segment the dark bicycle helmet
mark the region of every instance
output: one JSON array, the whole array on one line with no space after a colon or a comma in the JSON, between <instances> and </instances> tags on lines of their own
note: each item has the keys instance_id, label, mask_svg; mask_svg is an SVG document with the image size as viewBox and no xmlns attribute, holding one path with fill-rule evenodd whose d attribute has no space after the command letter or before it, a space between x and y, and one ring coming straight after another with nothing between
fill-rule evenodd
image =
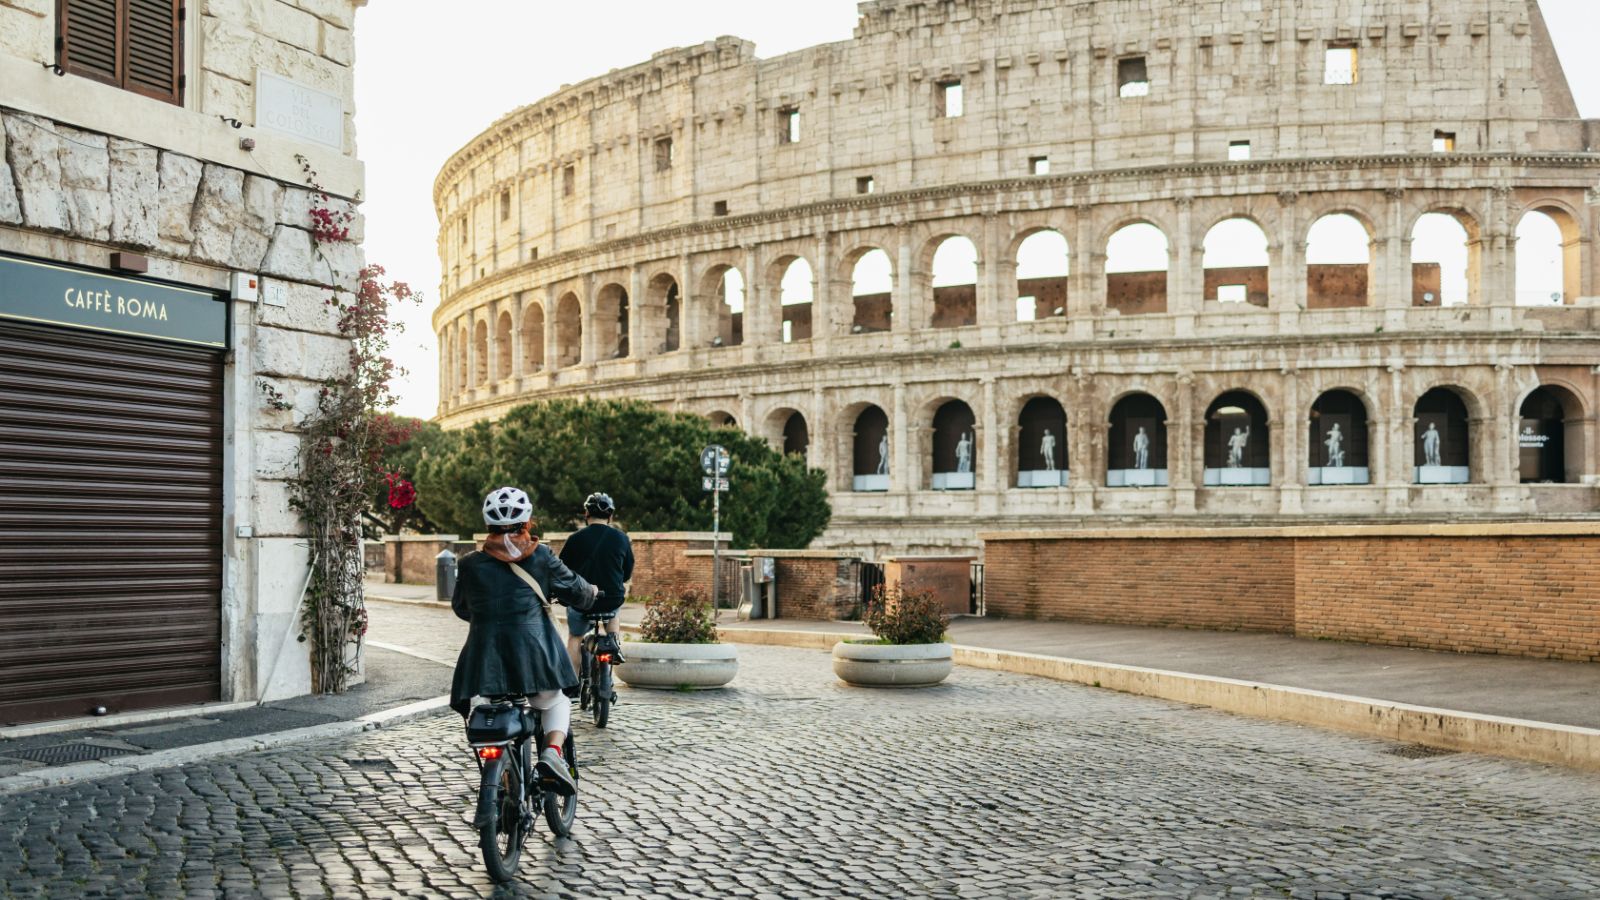
<instances>
[{"instance_id":1,"label":"dark bicycle helmet","mask_svg":"<svg viewBox=\"0 0 1600 900\"><path fill-rule=\"evenodd\" d=\"M597 518L611 518L615 513L615 505L612 499L608 494L601 492L596 492L589 495L584 502L584 511L589 516Z\"/></svg>"}]
</instances>

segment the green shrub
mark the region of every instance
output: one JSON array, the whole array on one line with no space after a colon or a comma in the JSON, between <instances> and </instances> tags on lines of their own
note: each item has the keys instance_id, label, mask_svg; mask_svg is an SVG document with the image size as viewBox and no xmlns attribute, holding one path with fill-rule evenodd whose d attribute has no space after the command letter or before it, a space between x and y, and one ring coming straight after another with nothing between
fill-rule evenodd
<instances>
[{"instance_id":1,"label":"green shrub","mask_svg":"<svg viewBox=\"0 0 1600 900\"><path fill-rule=\"evenodd\" d=\"M937 643L943 641L950 617L942 608L931 590L903 592L898 586L887 590L879 584L868 603L862 619L879 639L885 643L899 645Z\"/></svg>"},{"instance_id":2,"label":"green shrub","mask_svg":"<svg viewBox=\"0 0 1600 900\"><path fill-rule=\"evenodd\" d=\"M708 644L719 642L709 597L697 590L690 590L677 597L650 597L645 599L645 612L641 625L641 639L653 643Z\"/></svg>"}]
</instances>

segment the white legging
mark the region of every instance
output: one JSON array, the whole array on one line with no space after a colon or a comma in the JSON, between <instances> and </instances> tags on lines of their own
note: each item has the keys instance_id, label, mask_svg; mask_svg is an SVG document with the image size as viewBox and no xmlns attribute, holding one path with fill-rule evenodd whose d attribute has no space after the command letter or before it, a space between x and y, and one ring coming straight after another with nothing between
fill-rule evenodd
<instances>
[{"instance_id":1,"label":"white legging","mask_svg":"<svg viewBox=\"0 0 1600 900\"><path fill-rule=\"evenodd\" d=\"M546 734L553 731L568 732L570 727L571 709L571 700L560 689L529 695L530 705L541 712L543 727ZM541 742L545 735L540 735Z\"/></svg>"}]
</instances>

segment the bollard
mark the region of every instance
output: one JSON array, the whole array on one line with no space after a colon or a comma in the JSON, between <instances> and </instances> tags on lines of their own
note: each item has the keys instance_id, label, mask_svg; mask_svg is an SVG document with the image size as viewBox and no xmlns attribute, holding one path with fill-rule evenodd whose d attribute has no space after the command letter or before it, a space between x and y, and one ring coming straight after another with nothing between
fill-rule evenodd
<instances>
[{"instance_id":1,"label":"bollard","mask_svg":"<svg viewBox=\"0 0 1600 900\"><path fill-rule=\"evenodd\" d=\"M456 578L456 555L448 548L436 555L436 599L441 602L450 602L453 596Z\"/></svg>"}]
</instances>

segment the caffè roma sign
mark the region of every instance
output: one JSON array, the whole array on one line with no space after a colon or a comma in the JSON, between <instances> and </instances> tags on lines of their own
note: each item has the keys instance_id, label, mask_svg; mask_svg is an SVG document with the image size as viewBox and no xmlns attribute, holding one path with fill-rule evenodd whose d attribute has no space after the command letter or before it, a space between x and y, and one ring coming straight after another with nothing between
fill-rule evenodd
<instances>
[{"instance_id":1,"label":"caff\u00e8 roma sign","mask_svg":"<svg viewBox=\"0 0 1600 900\"><path fill-rule=\"evenodd\" d=\"M106 274L38 261L0 255L0 317L218 348L227 346L227 304L210 292L150 281Z\"/></svg>"}]
</instances>

